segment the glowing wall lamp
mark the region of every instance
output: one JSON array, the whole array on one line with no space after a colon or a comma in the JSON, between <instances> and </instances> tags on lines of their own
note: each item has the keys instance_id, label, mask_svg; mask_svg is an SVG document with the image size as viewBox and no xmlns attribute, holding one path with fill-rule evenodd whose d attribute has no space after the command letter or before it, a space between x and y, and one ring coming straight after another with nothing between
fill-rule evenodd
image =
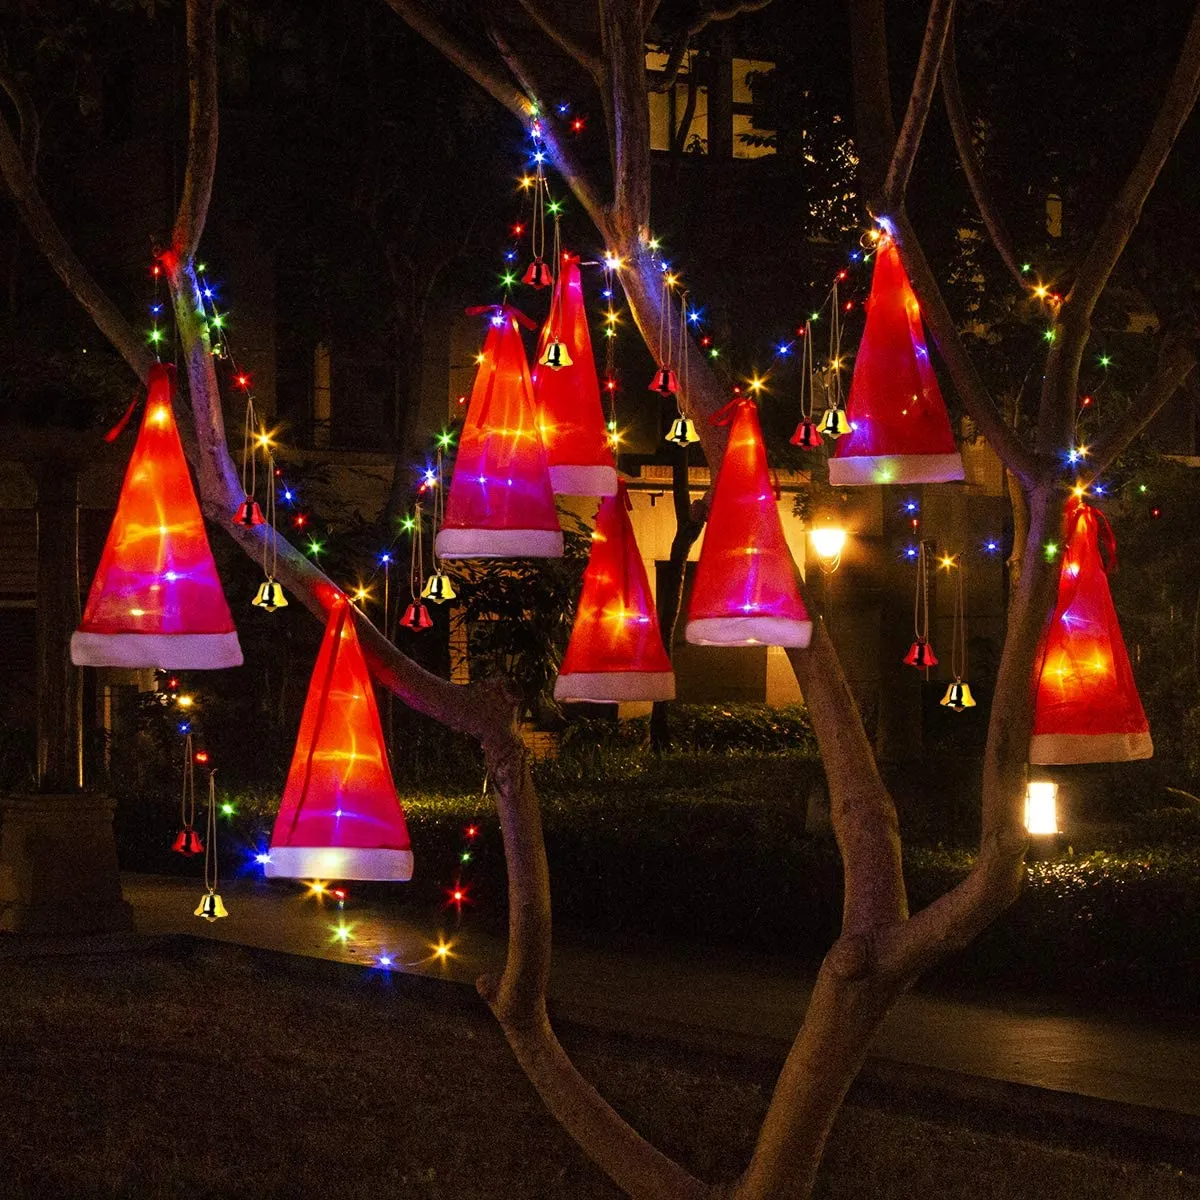
<instances>
[{"instance_id":1,"label":"glowing wall lamp","mask_svg":"<svg viewBox=\"0 0 1200 1200\"><path fill-rule=\"evenodd\" d=\"M1031 835L1054 835L1059 833L1057 813L1057 796L1058 786L1055 782L1046 780L1031 780L1027 787L1025 822L1027 830Z\"/></svg>"},{"instance_id":2,"label":"glowing wall lamp","mask_svg":"<svg viewBox=\"0 0 1200 1200\"><path fill-rule=\"evenodd\" d=\"M810 530L809 538L822 570L831 573L838 569L847 538L847 532L839 526L824 526Z\"/></svg>"}]
</instances>

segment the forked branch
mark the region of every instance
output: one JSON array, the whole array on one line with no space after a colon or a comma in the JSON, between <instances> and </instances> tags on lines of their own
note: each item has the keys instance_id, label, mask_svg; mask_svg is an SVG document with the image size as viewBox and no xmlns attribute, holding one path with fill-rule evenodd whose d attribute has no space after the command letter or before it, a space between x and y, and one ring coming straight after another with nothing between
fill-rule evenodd
<instances>
[{"instance_id":1,"label":"forked branch","mask_svg":"<svg viewBox=\"0 0 1200 1200\"><path fill-rule=\"evenodd\" d=\"M564 27L565 23L561 15L557 20L549 14L540 0L517 0L520 7L546 36L561 50L586 71L598 85L602 76L602 65L599 53L588 47Z\"/></svg>"},{"instance_id":2,"label":"forked branch","mask_svg":"<svg viewBox=\"0 0 1200 1200\"><path fill-rule=\"evenodd\" d=\"M206 220L215 172L218 140L218 88L216 54L215 0L191 0L186 7L186 33L188 46L189 98L188 152L183 187L172 238L175 253L186 259L195 254Z\"/></svg>"}]
</instances>

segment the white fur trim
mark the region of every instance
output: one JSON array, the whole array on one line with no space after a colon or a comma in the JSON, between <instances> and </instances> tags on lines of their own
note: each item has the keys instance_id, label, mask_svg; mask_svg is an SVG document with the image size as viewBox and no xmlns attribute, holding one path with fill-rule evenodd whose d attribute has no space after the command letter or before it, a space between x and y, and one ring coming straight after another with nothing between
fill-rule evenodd
<instances>
[{"instance_id":1,"label":"white fur trim","mask_svg":"<svg viewBox=\"0 0 1200 1200\"><path fill-rule=\"evenodd\" d=\"M200 669L219 669L243 665L243 657L236 631L224 633L155 634L130 633L108 634L77 631L71 637L71 661L78 666L137 668L157 668L167 670Z\"/></svg>"},{"instance_id":2,"label":"white fur trim","mask_svg":"<svg viewBox=\"0 0 1200 1200\"><path fill-rule=\"evenodd\" d=\"M894 455L830 457L828 461L830 484L834 486L934 483L962 480L965 476L961 455L957 451L951 454Z\"/></svg>"},{"instance_id":3,"label":"white fur trim","mask_svg":"<svg viewBox=\"0 0 1200 1200\"><path fill-rule=\"evenodd\" d=\"M604 497L616 494L618 478L616 470L611 466L559 464L550 466L549 471L553 491L560 495L593 497Z\"/></svg>"},{"instance_id":4,"label":"white fur trim","mask_svg":"<svg viewBox=\"0 0 1200 1200\"><path fill-rule=\"evenodd\" d=\"M264 865L265 877L326 880L407 881L413 877L413 855L411 850L379 848L307 847L299 846L270 846L269 859Z\"/></svg>"},{"instance_id":5,"label":"white fur trim","mask_svg":"<svg viewBox=\"0 0 1200 1200\"><path fill-rule=\"evenodd\" d=\"M436 537L436 553L443 558L506 558L561 557L564 551L562 531L511 529L496 530L467 528L443 528Z\"/></svg>"},{"instance_id":6,"label":"white fur trim","mask_svg":"<svg viewBox=\"0 0 1200 1200\"><path fill-rule=\"evenodd\" d=\"M676 693L674 672L613 671L609 672L575 672L558 675L554 691L555 699L564 702L620 702L674 700Z\"/></svg>"},{"instance_id":7,"label":"white fur trim","mask_svg":"<svg viewBox=\"0 0 1200 1200\"><path fill-rule=\"evenodd\" d=\"M1031 737L1029 752L1029 763L1037 765L1053 765L1132 761L1153 757L1153 743L1149 732L1133 733L1085 734L1036 734Z\"/></svg>"},{"instance_id":8,"label":"white fur trim","mask_svg":"<svg viewBox=\"0 0 1200 1200\"><path fill-rule=\"evenodd\" d=\"M686 627L686 642L699 645L740 646L758 645L803 648L809 645L812 632L812 621L760 616L695 619L688 621Z\"/></svg>"}]
</instances>

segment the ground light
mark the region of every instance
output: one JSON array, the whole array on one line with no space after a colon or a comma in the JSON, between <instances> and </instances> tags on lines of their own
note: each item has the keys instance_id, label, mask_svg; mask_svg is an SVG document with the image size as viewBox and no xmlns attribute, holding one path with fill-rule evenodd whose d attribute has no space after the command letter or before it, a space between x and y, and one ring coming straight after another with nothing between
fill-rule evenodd
<instances>
[{"instance_id":1,"label":"ground light","mask_svg":"<svg viewBox=\"0 0 1200 1200\"><path fill-rule=\"evenodd\" d=\"M1058 786L1055 782L1046 780L1031 780L1028 784L1026 797L1025 820L1027 831L1034 836L1056 835L1060 832L1057 815L1057 796Z\"/></svg>"}]
</instances>

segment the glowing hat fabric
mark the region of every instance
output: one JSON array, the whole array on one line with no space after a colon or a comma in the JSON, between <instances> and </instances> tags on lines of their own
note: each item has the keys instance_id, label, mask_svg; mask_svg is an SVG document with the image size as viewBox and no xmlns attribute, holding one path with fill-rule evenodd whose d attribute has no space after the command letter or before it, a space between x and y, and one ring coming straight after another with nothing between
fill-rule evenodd
<instances>
[{"instance_id":1,"label":"glowing hat fabric","mask_svg":"<svg viewBox=\"0 0 1200 1200\"><path fill-rule=\"evenodd\" d=\"M686 632L687 641L694 644L806 647L811 637L812 624L797 588L794 562L786 542L769 474L765 448L754 402L738 397L723 412L733 411L728 443L718 476L690 599Z\"/></svg>"},{"instance_id":2,"label":"glowing hat fabric","mask_svg":"<svg viewBox=\"0 0 1200 1200\"><path fill-rule=\"evenodd\" d=\"M331 611L306 698L298 738L264 868L268 877L405 881L412 877L413 859L407 826L390 770L373 687L346 598L338 596Z\"/></svg>"},{"instance_id":3,"label":"glowing hat fabric","mask_svg":"<svg viewBox=\"0 0 1200 1200\"><path fill-rule=\"evenodd\" d=\"M555 685L555 698L560 701L616 702L669 700L675 697L675 677L664 646L646 572L628 513L631 507L624 483L618 483L617 494L601 501L571 637Z\"/></svg>"},{"instance_id":4,"label":"glowing hat fabric","mask_svg":"<svg viewBox=\"0 0 1200 1200\"><path fill-rule=\"evenodd\" d=\"M436 551L442 558L560 557L564 549L544 446L538 428L529 369L517 321L532 329L535 325L513 308L468 309L469 313L489 312L491 319L459 444L442 526L436 538Z\"/></svg>"},{"instance_id":5,"label":"glowing hat fabric","mask_svg":"<svg viewBox=\"0 0 1200 1200\"><path fill-rule=\"evenodd\" d=\"M964 478L963 466L929 355L922 328L919 306L901 262L898 247L886 232L879 239L864 334L856 356L852 382L846 410L852 431L838 439L829 461L829 480L833 486L954 481Z\"/></svg>"},{"instance_id":6,"label":"glowing hat fabric","mask_svg":"<svg viewBox=\"0 0 1200 1200\"><path fill-rule=\"evenodd\" d=\"M539 428L545 445L553 490L563 495L608 496L617 492L617 475L602 406L586 311L584 306L578 256L562 251L549 315L541 331L533 373L533 390ZM565 345L570 364L557 368L542 362L547 350L556 341Z\"/></svg>"},{"instance_id":7,"label":"glowing hat fabric","mask_svg":"<svg viewBox=\"0 0 1200 1200\"><path fill-rule=\"evenodd\" d=\"M1154 753L1148 722L1139 698L1112 600L1099 542L1103 539L1110 563L1115 563L1115 539L1104 515L1080 499L1071 500L1066 510L1066 535L1056 605L1042 637L1035 668L1036 688L1034 725L1028 760L1036 765L1128 761L1150 757Z\"/></svg>"},{"instance_id":8,"label":"glowing hat fabric","mask_svg":"<svg viewBox=\"0 0 1200 1200\"><path fill-rule=\"evenodd\" d=\"M156 363L150 370L146 407L97 572L92 582L80 626L71 639L71 661L79 666L178 669L215 669L241 665L243 658L234 624L219 580L173 414L174 368Z\"/></svg>"}]
</instances>

